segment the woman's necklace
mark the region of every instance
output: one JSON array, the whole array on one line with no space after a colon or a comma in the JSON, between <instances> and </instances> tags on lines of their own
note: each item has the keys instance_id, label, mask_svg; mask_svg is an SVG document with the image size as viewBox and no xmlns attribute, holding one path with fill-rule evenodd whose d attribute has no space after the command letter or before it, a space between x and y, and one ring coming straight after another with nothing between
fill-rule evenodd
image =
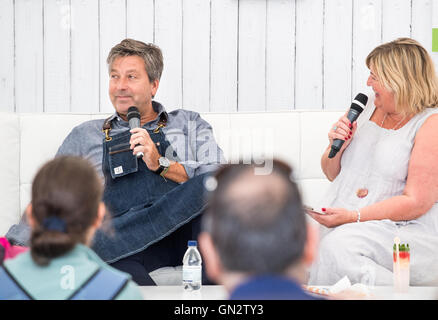
<instances>
[{"instance_id":1,"label":"woman's necklace","mask_svg":"<svg viewBox=\"0 0 438 320\"><path fill-rule=\"evenodd\" d=\"M406 116L406 115L391 129L389 130L394 130L405 120ZM384 121L385 121L388 114L389 113L385 113L385 114L382 121L380 126L383 128Z\"/></svg>"}]
</instances>

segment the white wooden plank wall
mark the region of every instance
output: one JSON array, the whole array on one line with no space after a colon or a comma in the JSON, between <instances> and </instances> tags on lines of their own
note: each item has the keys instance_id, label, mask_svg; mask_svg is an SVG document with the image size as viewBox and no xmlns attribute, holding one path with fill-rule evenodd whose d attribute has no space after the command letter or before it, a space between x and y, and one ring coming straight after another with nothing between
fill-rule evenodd
<instances>
[{"instance_id":1,"label":"white wooden plank wall","mask_svg":"<svg viewBox=\"0 0 438 320\"><path fill-rule=\"evenodd\" d=\"M266 44L266 0L239 0L239 18L238 69L238 110L245 111L264 111L266 107L265 95L266 96Z\"/></svg>"},{"instance_id":2,"label":"white wooden plank wall","mask_svg":"<svg viewBox=\"0 0 438 320\"><path fill-rule=\"evenodd\" d=\"M19 1L15 1L15 19L14 23L15 55L15 75L14 79L15 95L15 110L18 112L44 112L44 106L44 27L43 20L44 14L42 0L23 0ZM2 64L9 63L14 63L14 61L2 61ZM62 111L65 106L59 106Z\"/></svg>"},{"instance_id":3,"label":"white wooden plank wall","mask_svg":"<svg viewBox=\"0 0 438 320\"><path fill-rule=\"evenodd\" d=\"M112 112L113 108L108 97L108 74L106 58L111 47L127 37L158 44L162 49L164 57L164 70L156 100L162 102L169 111L181 107L201 112L266 111L300 109L346 109L357 92L367 90L366 83L369 72L365 65L365 57L378 44L404 36L415 38L431 52L431 26L438 24L432 13L438 6L438 0L185 0L0 0L0 96L0 111L19 112ZM438 53L431 54L438 68Z\"/></svg>"},{"instance_id":4,"label":"white wooden plank wall","mask_svg":"<svg viewBox=\"0 0 438 320\"><path fill-rule=\"evenodd\" d=\"M353 7L353 1L337 0L325 1L324 14L323 63L323 95L324 107L327 109L338 109L345 108L351 103L350 98L352 87L351 81L352 79L352 47L353 43L352 39Z\"/></svg>"},{"instance_id":5,"label":"white wooden plank wall","mask_svg":"<svg viewBox=\"0 0 438 320\"><path fill-rule=\"evenodd\" d=\"M316 0L296 1L296 63L295 86L295 106L299 108L310 109L320 109L323 105L322 92L323 94L323 19L324 1Z\"/></svg>"},{"instance_id":6,"label":"white wooden plank wall","mask_svg":"<svg viewBox=\"0 0 438 320\"><path fill-rule=\"evenodd\" d=\"M267 2L266 43L266 99L265 110L290 110L293 105L295 90L294 86L295 66L295 1L291 0L268 1Z\"/></svg>"},{"instance_id":7,"label":"white wooden plank wall","mask_svg":"<svg viewBox=\"0 0 438 320\"><path fill-rule=\"evenodd\" d=\"M371 0L367 1L359 0L353 0L353 21L352 54L352 91L354 96L358 92L362 92L367 89L366 82L369 75L369 71L365 64L366 57L370 51L382 42L382 25L381 21L382 5L382 1L388 1L386 0Z\"/></svg>"},{"instance_id":8,"label":"white wooden plank wall","mask_svg":"<svg viewBox=\"0 0 438 320\"><path fill-rule=\"evenodd\" d=\"M182 12L182 0L155 0L155 43L163 50L164 68L159 89L156 96L156 100L164 104L168 110L172 110L182 106L182 36L183 29Z\"/></svg>"},{"instance_id":9,"label":"white wooden plank wall","mask_svg":"<svg viewBox=\"0 0 438 320\"><path fill-rule=\"evenodd\" d=\"M182 86L182 106L201 112L209 108L210 95L209 91L210 71L210 1L200 0L183 0L183 28L182 39L185 39L182 43L182 69L183 73Z\"/></svg>"},{"instance_id":10,"label":"white wooden plank wall","mask_svg":"<svg viewBox=\"0 0 438 320\"><path fill-rule=\"evenodd\" d=\"M99 98L100 94L99 83L99 79L100 75L99 70L99 19L95 18L99 16L99 3L96 1L71 0L71 54L70 58L71 72L71 99L70 110L65 106L58 106L60 111L68 111L80 113L86 113L90 112L95 113L100 111ZM106 85L107 81L103 83Z\"/></svg>"},{"instance_id":11,"label":"white wooden plank wall","mask_svg":"<svg viewBox=\"0 0 438 320\"><path fill-rule=\"evenodd\" d=\"M14 5L13 0L0 2L0 42L2 43L0 53L0 95L3 97L0 100L0 111L14 112L15 107L14 72L15 67L14 58L14 23L15 19L14 10Z\"/></svg>"},{"instance_id":12,"label":"white wooden plank wall","mask_svg":"<svg viewBox=\"0 0 438 320\"><path fill-rule=\"evenodd\" d=\"M210 107L209 111L214 111L229 112L238 110L237 88L238 62L238 1L234 0L211 0L211 33L210 38L211 42L210 51Z\"/></svg>"},{"instance_id":13,"label":"white wooden plank wall","mask_svg":"<svg viewBox=\"0 0 438 320\"><path fill-rule=\"evenodd\" d=\"M44 32L43 36L44 60L44 87L44 111L51 112L57 112L60 105L68 107L70 104L70 82L71 78L70 73L70 23L71 19L70 10L70 0L59 0L57 1L44 1L43 5L44 19Z\"/></svg>"}]
</instances>

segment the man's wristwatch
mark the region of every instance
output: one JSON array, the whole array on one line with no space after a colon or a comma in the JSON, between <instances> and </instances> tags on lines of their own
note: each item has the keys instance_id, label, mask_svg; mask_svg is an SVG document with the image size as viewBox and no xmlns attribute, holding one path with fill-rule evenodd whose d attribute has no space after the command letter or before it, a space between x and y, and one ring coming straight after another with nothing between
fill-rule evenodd
<instances>
[{"instance_id":1,"label":"man's wristwatch","mask_svg":"<svg viewBox=\"0 0 438 320\"><path fill-rule=\"evenodd\" d=\"M154 171L155 173L160 175L163 176L166 174L170 166L170 160L165 157L160 157L158 161L159 164L159 168L155 171Z\"/></svg>"}]
</instances>

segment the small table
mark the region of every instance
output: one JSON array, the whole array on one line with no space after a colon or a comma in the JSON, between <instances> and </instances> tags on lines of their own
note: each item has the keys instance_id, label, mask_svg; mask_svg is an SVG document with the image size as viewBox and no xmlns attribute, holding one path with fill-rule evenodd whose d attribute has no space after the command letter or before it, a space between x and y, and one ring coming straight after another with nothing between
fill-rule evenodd
<instances>
[{"instance_id":1,"label":"small table","mask_svg":"<svg viewBox=\"0 0 438 320\"><path fill-rule=\"evenodd\" d=\"M422 286L413 286L409 287L408 293L394 293L394 288L391 286L377 286L370 289L374 299L383 300L438 300L438 287Z\"/></svg>"},{"instance_id":2,"label":"small table","mask_svg":"<svg viewBox=\"0 0 438 320\"><path fill-rule=\"evenodd\" d=\"M142 293L145 300L224 300L228 298L228 294L223 286L219 285L203 285L200 290L194 291L185 291L182 286L141 286L140 288Z\"/></svg>"},{"instance_id":3,"label":"small table","mask_svg":"<svg viewBox=\"0 0 438 320\"><path fill-rule=\"evenodd\" d=\"M141 286L140 288L145 300L225 300L228 298L228 294L223 286L219 285L204 285L199 291L189 292L184 291L182 286ZM411 286L406 294L395 294L392 286L376 286L369 289L372 295L369 299L384 300L438 300L438 287L421 287Z\"/></svg>"}]
</instances>

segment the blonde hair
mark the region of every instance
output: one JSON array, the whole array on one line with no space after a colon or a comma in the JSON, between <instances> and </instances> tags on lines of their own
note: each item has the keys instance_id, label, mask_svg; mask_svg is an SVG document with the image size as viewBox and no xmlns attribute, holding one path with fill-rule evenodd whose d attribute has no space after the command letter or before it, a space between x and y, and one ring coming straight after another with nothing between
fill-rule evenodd
<instances>
[{"instance_id":1,"label":"blonde hair","mask_svg":"<svg viewBox=\"0 0 438 320\"><path fill-rule=\"evenodd\" d=\"M384 87L394 93L395 99L395 103L397 111L405 114L416 114L422 111L426 108L434 108L438 107L438 81L433 62L431 58L423 46L413 39L407 38L400 38L395 40L381 45L375 48L366 58L366 64L368 68L373 67L375 74Z\"/></svg>"}]
</instances>

